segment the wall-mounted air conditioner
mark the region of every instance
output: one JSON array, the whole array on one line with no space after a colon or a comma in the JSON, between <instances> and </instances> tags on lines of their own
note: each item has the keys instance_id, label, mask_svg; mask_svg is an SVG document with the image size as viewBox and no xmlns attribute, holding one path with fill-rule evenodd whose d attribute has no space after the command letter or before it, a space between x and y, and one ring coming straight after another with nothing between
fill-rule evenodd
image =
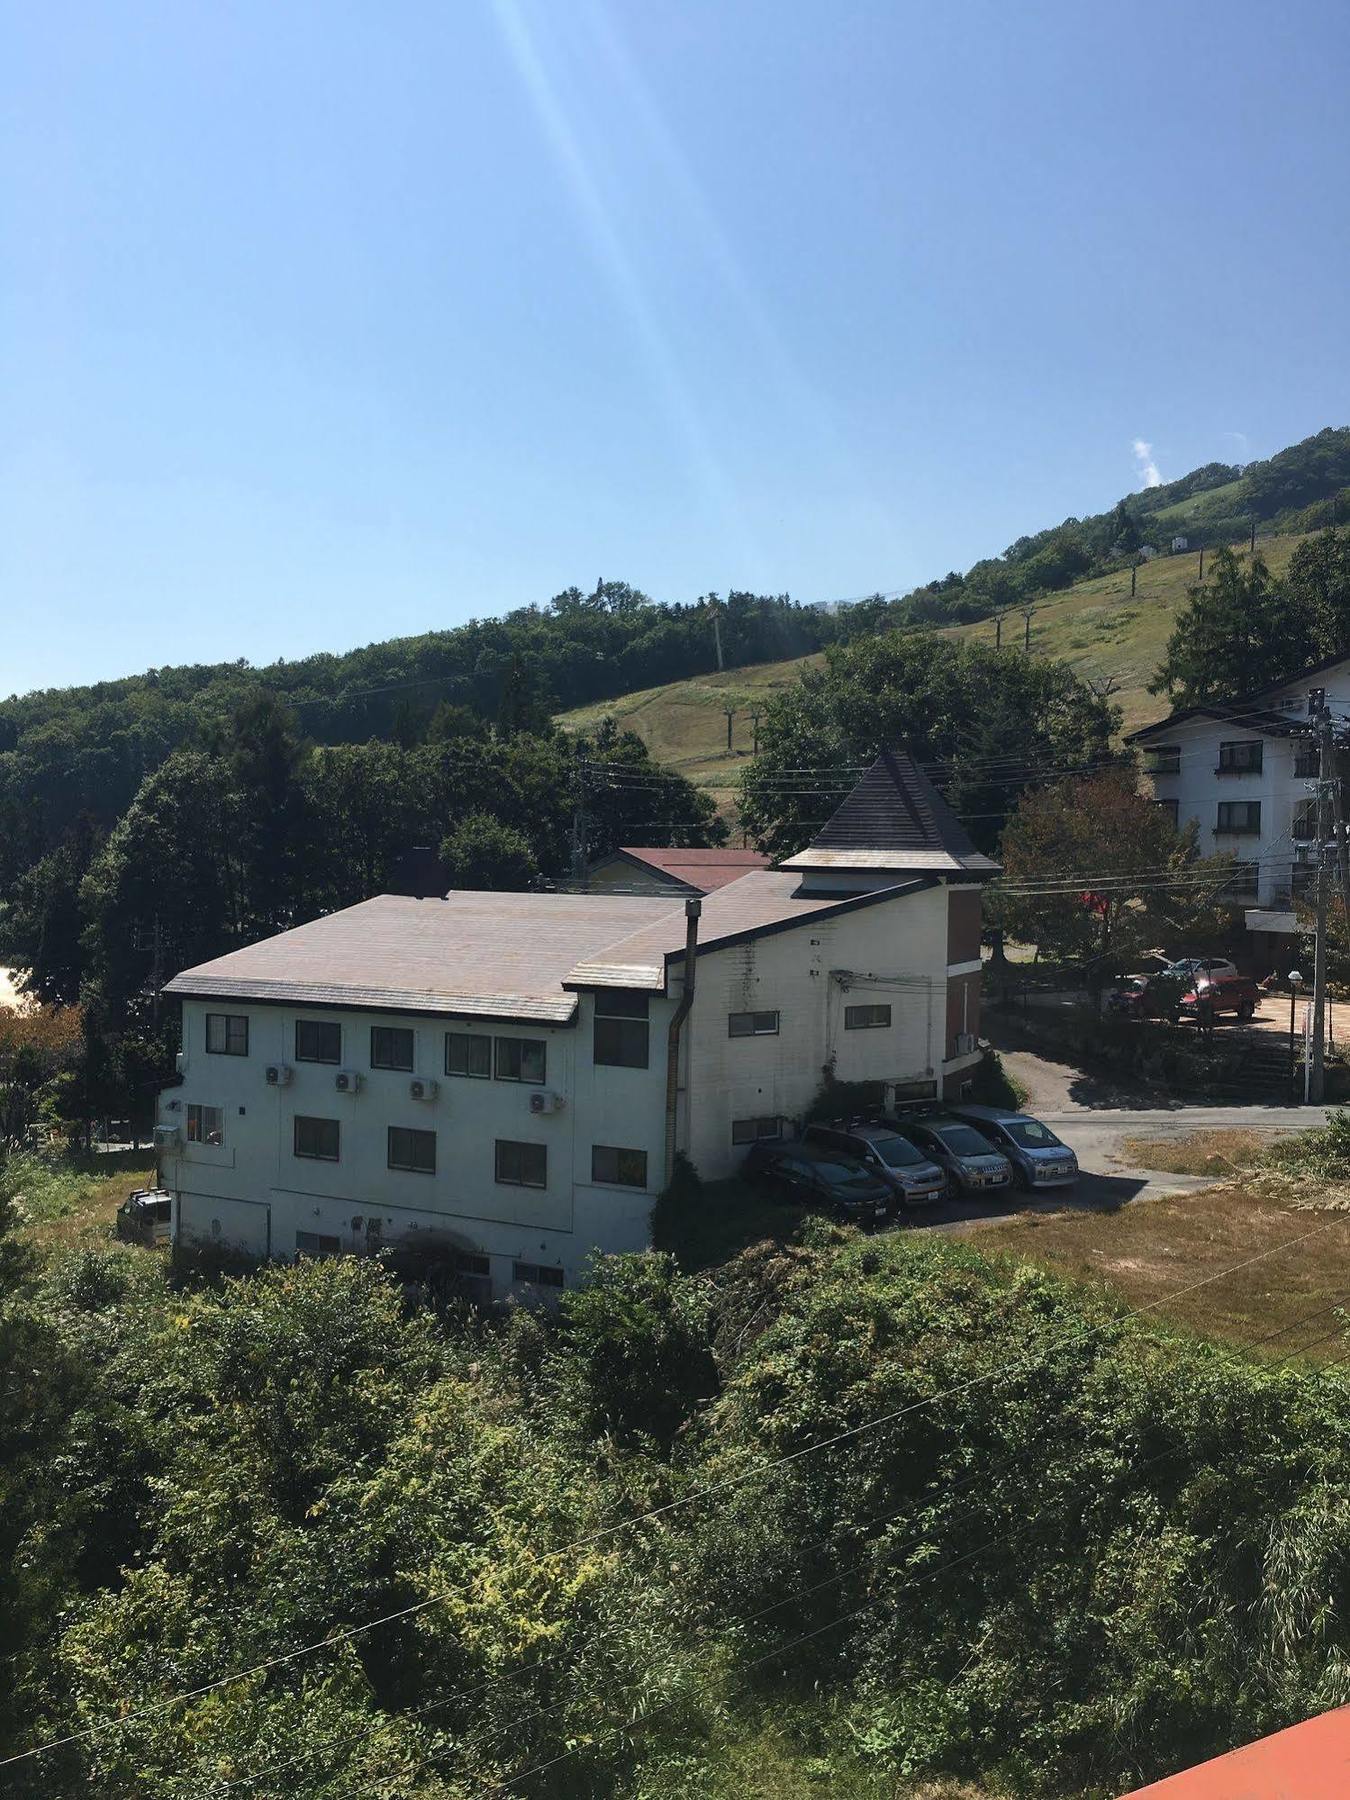
<instances>
[{"instance_id":1,"label":"wall-mounted air conditioner","mask_svg":"<svg viewBox=\"0 0 1350 1800\"><path fill-rule=\"evenodd\" d=\"M975 1053L978 1047L978 1037L974 1033L964 1032L956 1034L954 1053L957 1057Z\"/></svg>"},{"instance_id":2,"label":"wall-mounted air conditioner","mask_svg":"<svg viewBox=\"0 0 1350 1800\"><path fill-rule=\"evenodd\" d=\"M410 1079L409 1088L410 1098L416 1101L432 1101L436 1099L439 1092L439 1084L435 1079L418 1077Z\"/></svg>"},{"instance_id":3,"label":"wall-mounted air conditioner","mask_svg":"<svg viewBox=\"0 0 1350 1800\"><path fill-rule=\"evenodd\" d=\"M359 1072L351 1070L339 1070L334 1077L336 1091L341 1093L354 1094L358 1093L362 1087L363 1079Z\"/></svg>"},{"instance_id":4,"label":"wall-mounted air conditioner","mask_svg":"<svg viewBox=\"0 0 1350 1800\"><path fill-rule=\"evenodd\" d=\"M173 1153L177 1151L181 1144L181 1133L178 1125L161 1125L154 1128L154 1147L157 1152Z\"/></svg>"},{"instance_id":5,"label":"wall-mounted air conditioner","mask_svg":"<svg viewBox=\"0 0 1350 1800\"><path fill-rule=\"evenodd\" d=\"M283 1087L289 1085L293 1077L293 1069L288 1065L280 1064L266 1065L265 1074L266 1085L277 1087Z\"/></svg>"},{"instance_id":6,"label":"wall-mounted air conditioner","mask_svg":"<svg viewBox=\"0 0 1350 1800\"><path fill-rule=\"evenodd\" d=\"M564 1097L554 1092L541 1091L530 1094L529 1109L533 1115L546 1115L561 1111L565 1104Z\"/></svg>"}]
</instances>

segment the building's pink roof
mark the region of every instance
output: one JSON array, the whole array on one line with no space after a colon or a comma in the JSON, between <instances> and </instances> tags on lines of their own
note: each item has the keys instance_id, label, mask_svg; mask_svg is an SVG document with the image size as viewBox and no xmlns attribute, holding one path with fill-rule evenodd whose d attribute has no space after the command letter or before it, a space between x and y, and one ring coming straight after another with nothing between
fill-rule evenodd
<instances>
[{"instance_id":1,"label":"building's pink roof","mask_svg":"<svg viewBox=\"0 0 1350 1800\"><path fill-rule=\"evenodd\" d=\"M1350 1707L1342 1707L1133 1792L1122 1800L1249 1800L1345 1800L1350 1793Z\"/></svg>"},{"instance_id":2,"label":"building's pink roof","mask_svg":"<svg viewBox=\"0 0 1350 1800\"><path fill-rule=\"evenodd\" d=\"M738 879L749 870L768 866L769 858L760 852L741 848L674 848L622 847L619 853L706 894Z\"/></svg>"}]
</instances>

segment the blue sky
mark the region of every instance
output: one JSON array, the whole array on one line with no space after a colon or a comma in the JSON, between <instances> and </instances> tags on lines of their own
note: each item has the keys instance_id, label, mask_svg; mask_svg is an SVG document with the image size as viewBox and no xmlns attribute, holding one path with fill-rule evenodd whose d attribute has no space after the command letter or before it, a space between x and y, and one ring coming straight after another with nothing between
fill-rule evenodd
<instances>
[{"instance_id":1,"label":"blue sky","mask_svg":"<svg viewBox=\"0 0 1350 1800\"><path fill-rule=\"evenodd\" d=\"M1204 461L1260 457L1327 424L1346 424L1350 15L1345 5L986 3L580 0L232 0L219 4L0 0L0 692L114 675L169 661L272 658L436 628L616 577L667 600L738 586L819 599L912 585L1139 486L1139 438L1166 479Z\"/></svg>"}]
</instances>

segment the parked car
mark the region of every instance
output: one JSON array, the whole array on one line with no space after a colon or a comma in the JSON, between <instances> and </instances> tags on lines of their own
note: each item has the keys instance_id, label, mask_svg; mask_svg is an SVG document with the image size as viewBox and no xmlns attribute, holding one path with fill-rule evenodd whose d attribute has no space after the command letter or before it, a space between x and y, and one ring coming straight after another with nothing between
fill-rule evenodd
<instances>
[{"instance_id":1,"label":"parked car","mask_svg":"<svg viewBox=\"0 0 1350 1800\"><path fill-rule=\"evenodd\" d=\"M887 1183L899 1203L906 1206L923 1205L941 1198L946 1190L943 1169L930 1160L909 1140L889 1125L860 1121L846 1124L809 1125L803 1135L805 1143L839 1151L857 1160Z\"/></svg>"},{"instance_id":2,"label":"parked car","mask_svg":"<svg viewBox=\"0 0 1350 1800\"><path fill-rule=\"evenodd\" d=\"M824 1212L844 1222L872 1229L890 1222L894 1204L891 1186L856 1159L832 1148L798 1141L783 1145L761 1140L750 1148L742 1167L744 1177L770 1190L779 1198L798 1202L811 1210Z\"/></svg>"},{"instance_id":3,"label":"parked car","mask_svg":"<svg viewBox=\"0 0 1350 1800\"><path fill-rule=\"evenodd\" d=\"M1050 1128L1032 1116L1013 1110L964 1103L951 1109L952 1116L971 1125L1003 1154L1011 1164L1018 1185L1029 1190L1071 1185L1078 1179L1079 1167L1076 1155Z\"/></svg>"},{"instance_id":4,"label":"parked car","mask_svg":"<svg viewBox=\"0 0 1350 1800\"><path fill-rule=\"evenodd\" d=\"M986 1137L965 1121L948 1114L936 1114L895 1120L898 1130L944 1170L947 1198L969 1195L983 1197L1011 1185L1012 1169L1006 1157L992 1145Z\"/></svg>"},{"instance_id":5,"label":"parked car","mask_svg":"<svg viewBox=\"0 0 1350 1800\"><path fill-rule=\"evenodd\" d=\"M1181 1014L1202 1023L1224 1014L1232 1014L1244 1021L1253 1018L1259 999L1259 989L1250 978L1235 974L1215 976L1200 980L1181 999Z\"/></svg>"},{"instance_id":6,"label":"parked car","mask_svg":"<svg viewBox=\"0 0 1350 1800\"><path fill-rule=\"evenodd\" d=\"M1231 960L1217 957L1179 959L1169 964L1166 973L1180 977L1192 986L1197 979L1221 976L1234 976L1239 973Z\"/></svg>"},{"instance_id":7,"label":"parked car","mask_svg":"<svg viewBox=\"0 0 1350 1800\"><path fill-rule=\"evenodd\" d=\"M1174 1024L1179 1016L1180 998L1188 983L1184 978L1168 974L1143 974L1125 977L1103 996L1103 1011L1108 1014L1136 1019L1163 1018Z\"/></svg>"},{"instance_id":8,"label":"parked car","mask_svg":"<svg viewBox=\"0 0 1350 1800\"><path fill-rule=\"evenodd\" d=\"M138 1190L132 1191L117 1210L115 1231L118 1238L130 1242L152 1245L168 1241L171 1233L172 1215L172 1194L165 1190Z\"/></svg>"}]
</instances>

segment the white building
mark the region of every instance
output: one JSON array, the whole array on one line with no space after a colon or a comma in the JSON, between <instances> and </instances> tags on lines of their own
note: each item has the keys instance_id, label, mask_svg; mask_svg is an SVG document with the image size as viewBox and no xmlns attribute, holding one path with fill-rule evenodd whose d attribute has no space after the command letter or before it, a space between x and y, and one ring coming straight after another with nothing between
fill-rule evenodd
<instances>
[{"instance_id":1,"label":"white building","mask_svg":"<svg viewBox=\"0 0 1350 1800\"><path fill-rule=\"evenodd\" d=\"M1324 692L1341 737L1350 723L1350 658L1339 658L1230 702L1186 708L1129 735L1139 749L1156 798L1180 824L1196 820L1203 854L1230 853L1238 857L1242 871L1233 891L1251 902L1248 923L1253 931L1279 938L1294 932L1293 897L1302 891L1315 863L1317 752L1308 717L1310 691ZM1275 946L1267 943L1256 947L1275 955Z\"/></svg>"},{"instance_id":2,"label":"white building","mask_svg":"<svg viewBox=\"0 0 1350 1800\"><path fill-rule=\"evenodd\" d=\"M883 755L807 850L777 868L753 869L702 899L653 895L454 892L436 900L381 896L181 973L166 990L182 1000L181 1085L161 1095L157 1136L178 1239L272 1257L366 1249L404 1239L432 1245L497 1294L521 1285L556 1287L579 1280L589 1253L646 1247L651 1206L682 1150L706 1179L731 1174L754 1139L785 1134L826 1079L893 1083L906 1096L959 1092L978 1059L980 883L995 871L908 757Z\"/></svg>"}]
</instances>

